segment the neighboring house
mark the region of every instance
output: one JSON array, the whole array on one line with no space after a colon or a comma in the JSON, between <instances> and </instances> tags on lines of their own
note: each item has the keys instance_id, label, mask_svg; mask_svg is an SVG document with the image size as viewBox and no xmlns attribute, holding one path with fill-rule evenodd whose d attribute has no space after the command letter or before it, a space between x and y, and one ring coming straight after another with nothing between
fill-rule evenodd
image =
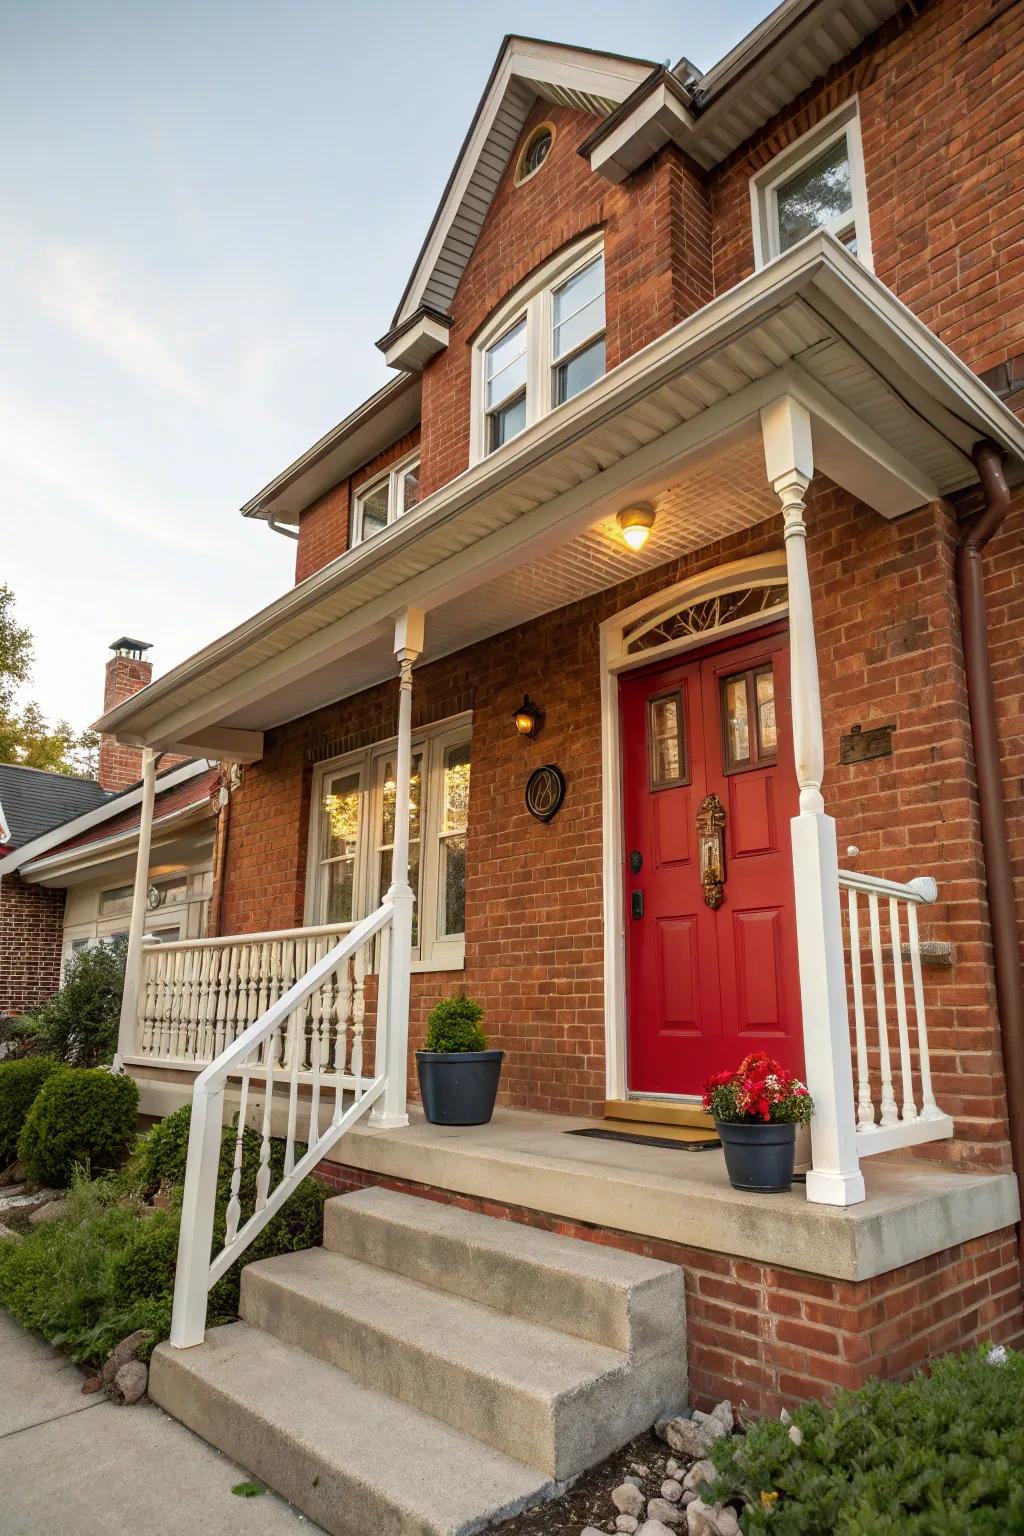
<instances>
[{"instance_id":1,"label":"neighboring house","mask_svg":"<svg viewBox=\"0 0 1024 1536\"><path fill-rule=\"evenodd\" d=\"M0 818L5 825L0 846L0 1013L18 1014L42 1002L59 987L62 965L78 950L100 939L127 933L137 861L142 792L139 776L141 749L123 746L106 735L101 742L98 782L9 764L0 765ZM208 761L167 758L156 780L145 932L161 942L204 936L211 890L220 770ZM142 642L115 641L105 676L105 702L109 708L149 682L152 669Z\"/></svg>"},{"instance_id":2,"label":"neighboring house","mask_svg":"<svg viewBox=\"0 0 1024 1536\"><path fill-rule=\"evenodd\" d=\"M381 349L397 375L242 509L296 539L296 587L102 718L103 731L146 752L148 793L160 751L247 764L230 804L215 944L131 955L120 1055L153 1103L184 1097L199 1066L219 1061L207 1092L266 1102L265 1133L334 1084L341 1124L318 1143L339 1188L386 1179L675 1259L688 1271L691 1382L760 1407L917 1365L938 1347L1022 1334L1015 1231L1024 1148L1024 1045L1017 927L1024 911L1021 729L1024 586L1024 480L1024 338L1022 85L1024 8L955 1L788 0L709 73L516 37L505 40ZM719 1156L568 1138L569 1117L687 1121L707 1075L762 1047L805 1072L817 1104L806 1193L775 1204L727 1190ZM433 1001L464 987L485 1003L491 1042L505 1053L500 1118L477 1133L405 1128L411 1056ZM194 1343L203 1311L191 1298L177 1340ZM296 982L295 1007L271 1006Z\"/></svg>"}]
</instances>

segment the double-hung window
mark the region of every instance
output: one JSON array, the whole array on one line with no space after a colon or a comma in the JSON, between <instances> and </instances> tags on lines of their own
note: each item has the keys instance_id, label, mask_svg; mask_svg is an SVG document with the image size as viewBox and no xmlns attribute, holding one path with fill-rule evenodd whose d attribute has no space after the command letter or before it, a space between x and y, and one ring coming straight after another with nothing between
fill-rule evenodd
<instances>
[{"instance_id":1,"label":"double-hung window","mask_svg":"<svg viewBox=\"0 0 1024 1536\"><path fill-rule=\"evenodd\" d=\"M605 276L602 238L590 238L547 263L528 285L499 309L476 343L473 389L473 457L475 461L498 449L556 407L565 403L605 374Z\"/></svg>"},{"instance_id":2,"label":"double-hung window","mask_svg":"<svg viewBox=\"0 0 1024 1536\"><path fill-rule=\"evenodd\" d=\"M351 541L354 545L379 532L416 506L420 498L419 480L420 468L419 457L417 453L402 459L361 486L355 493Z\"/></svg>"},{"instance_id":3,"label":"double-hung window","mask_svg":"<svg viewBox=\"0 0 1024 1536\"><path fill-rule=\"evenodd\" d=\"M314 785L307 883L307 921L311 923L353 923L376 909L391 885L397 797L396 743L389 740L319 767ZM410 882L416 897L413 927L413 961L421 969L461 968L464 960L466 897L466 861L471 759L471 721L462 716L419 733L413 738L410 787Z\"/></svg>"},{"instance_id":4,"label":"double-hung window","mask_svg":"<svg viewBox=\"0 0 1024 1536\"><path fill-rule=\"evenodd\" d=\"M872 266L864 167L856 99L844 105L774 159L751 182L755 252L758 267L779 256L815 230L828 230L867 266Z\"/></svg>"}]
</instances>

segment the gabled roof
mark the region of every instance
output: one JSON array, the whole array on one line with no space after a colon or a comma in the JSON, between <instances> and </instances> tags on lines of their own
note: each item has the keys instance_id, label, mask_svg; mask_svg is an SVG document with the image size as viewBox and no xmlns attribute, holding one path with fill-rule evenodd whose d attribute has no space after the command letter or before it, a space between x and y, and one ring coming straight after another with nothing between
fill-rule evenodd
<instances>
[{"instance_id":1,"label":"gabled roof","mask_svg":"<svg viewBox=\"0 0 1024 1536\"><path fill-rule=\"evenodd\" d=\"M0 823L6 823L7 836L0 846L7 849L17 849L59 825L97 807L113 797L111 792L103 789L95 780L59 774L18 764L0 764Z\"/></svg>"},{"instance_id":2,"label":"gabled roof","mask_svg":"<svg viewBox=\"0 0 1024 1536\"><path fill-rule=\"evenodd\" d=\"M538 98L604 118L657 66L651 61L511 35L503 42L392 323L392 331L424 308L443 313L448 310L493 198L533 102Z\"/></svg>"}]
</instances>

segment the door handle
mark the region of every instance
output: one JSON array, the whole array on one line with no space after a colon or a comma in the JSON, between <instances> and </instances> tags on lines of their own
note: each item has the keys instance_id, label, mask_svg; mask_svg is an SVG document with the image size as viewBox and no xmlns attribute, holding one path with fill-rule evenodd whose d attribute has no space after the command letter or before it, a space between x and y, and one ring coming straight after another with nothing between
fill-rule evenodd
<instances>
[{"instance_id":1,"label":"door handle","mask_svg":"<svg viewBox=\"0 0 1024 1536\"><path fill-rule=\"evenodd\" d=\"M712 793L707 795L701 803L696 815L696 826L698 837L700 877L706 905L716 911L723 903L726 874L724 834L726 823L725 809L717 794Z\"/></svg>"},{"instance_id":2,"label":"door handle","mask_svg":"<svg viewBox=\"0 0 1024 1536\"><path fill-rule=\"evenodd\" d=\"M633 920L638 920L643 918L644 914L644 895L642 890L635 890L631 892L631 916Z\"/></svg>"}]
</instances>

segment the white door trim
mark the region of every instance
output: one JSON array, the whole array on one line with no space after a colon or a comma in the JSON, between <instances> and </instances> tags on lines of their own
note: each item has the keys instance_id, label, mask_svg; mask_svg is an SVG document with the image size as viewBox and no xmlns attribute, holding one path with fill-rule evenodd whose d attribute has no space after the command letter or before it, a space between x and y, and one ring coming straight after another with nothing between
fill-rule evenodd
<instances>
[{"instance_id":1,"label":"white door trim","mask_svg":"<svg viewBox=\"0 0 1024 1536\"><path fill-rule=\"evenodd\" d=\"M606 1095L609 1100L628 1097L627 1018L623 884L623 807L618 695L619 675L701 647L717 638L754 629L788 612L785 606L634 654L627 651L625 633L638 621L685 603L751 586L780 584L786 581L786 558L782 549L728 563L703 572L653 594L602 622L599 631L601 687L602 846Z\"/></svg>"}]
</instances>

